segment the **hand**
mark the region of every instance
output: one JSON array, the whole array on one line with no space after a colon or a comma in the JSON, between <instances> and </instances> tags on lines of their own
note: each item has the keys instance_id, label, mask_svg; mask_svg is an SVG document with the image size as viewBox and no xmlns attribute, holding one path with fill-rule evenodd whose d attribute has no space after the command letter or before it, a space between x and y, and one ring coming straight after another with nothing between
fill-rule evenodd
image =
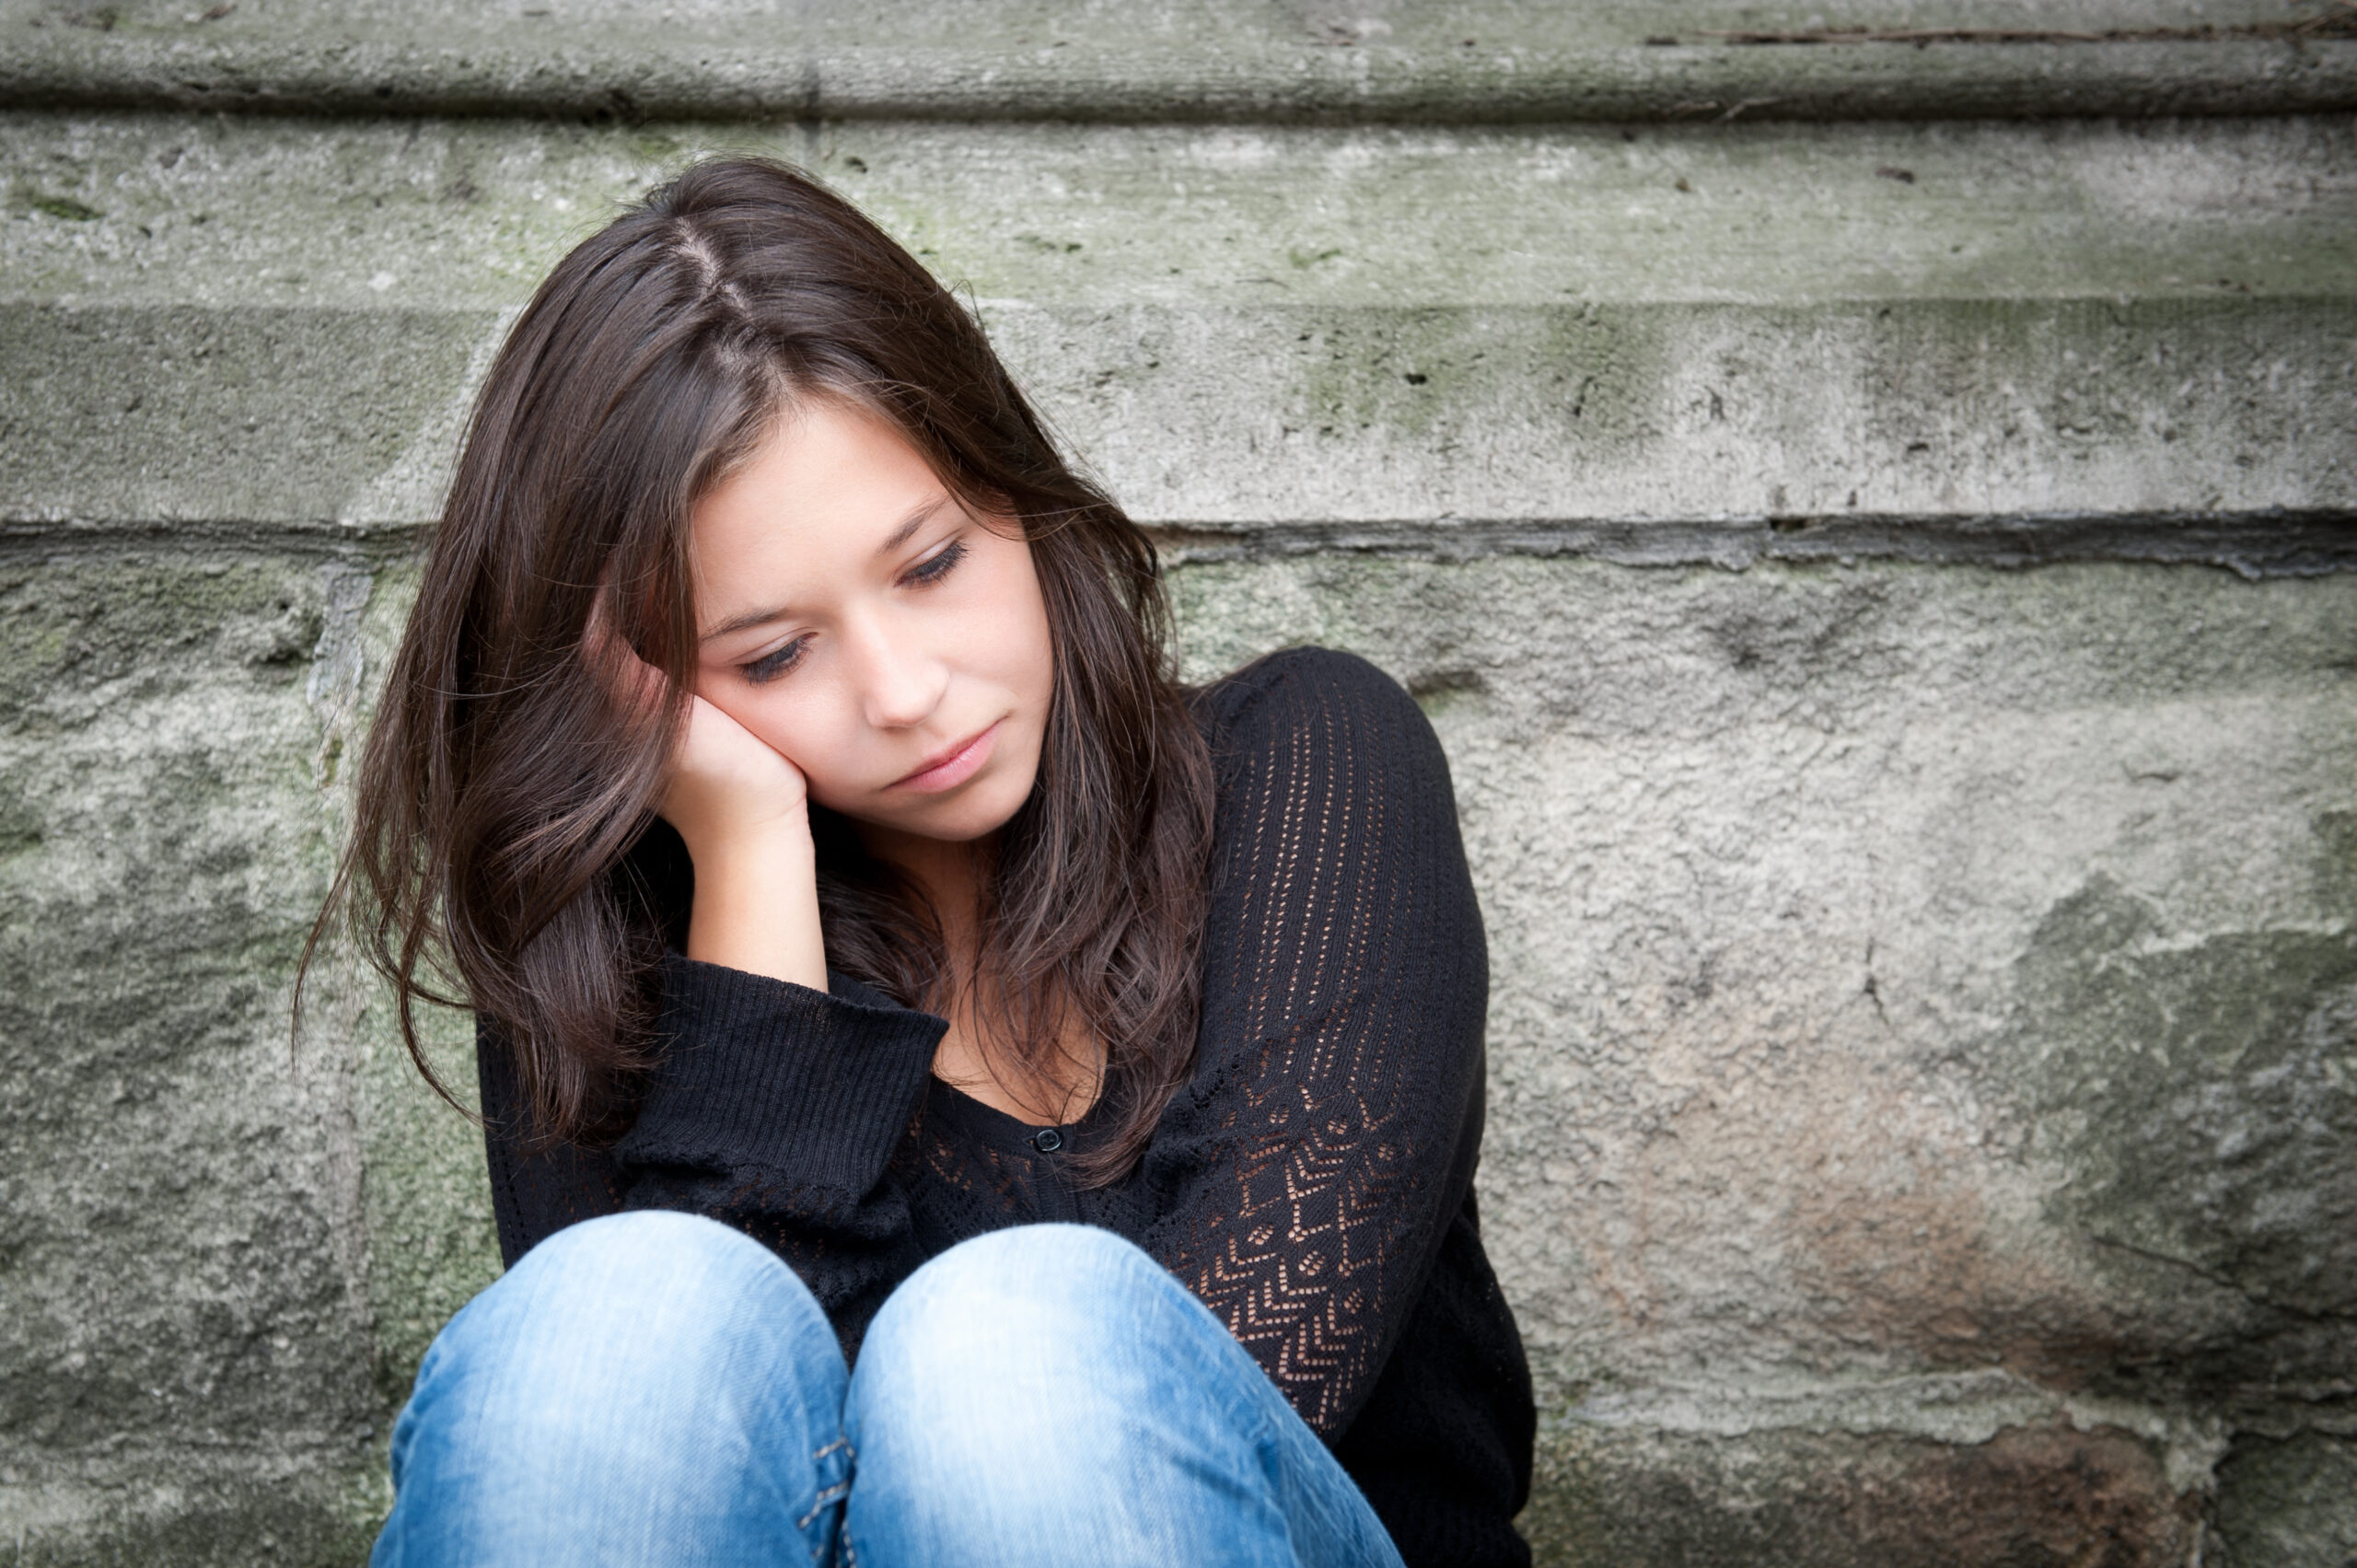
<instances>
[{"instance_id":1,"label":"hand","mask_svg":"<svg viewBox=\"0 0 2357 1568\"><path fill-rule=\"evenodd\" d=\"M732 845L754 845L782 831L807 831L807 782L799 768L702 696L693 696L670 761L659 814L679 832L694 858L702 860L700 845L723 854ZM663 679L610 627L601 595L594 607L583 640L584 657L621 706L644 714L663 701Z\"/></svg>"},{"instance_id":2,"label":"hand","mask_svg":"<svg viewBox=\"0 0 2357 1568\"><path fill-rule=\"evenodd\" d=\"M696 873L686 955L695 959L823 990L827 983L805 776L792 762L705 699L692 695L682 731L674 749L659 813L681 834ZM645 709L662 703L662 678L616 634L603 615L602 595L584 634L584 656L623 704Z\"/></svg>"},{"instance_id":3,"label":"hand","mask_svg":"<svg viewBox=\"0 0 2357 1568\"><path fill-rule=\"evenodd\" d=\"M703 697L692 696L682 737L676 748L659 812L687 842L691 857L702 865L709 855L723 856L772 842L781 835L807 837L807 781L796 766Z\"/></svg>"}]
</instances>

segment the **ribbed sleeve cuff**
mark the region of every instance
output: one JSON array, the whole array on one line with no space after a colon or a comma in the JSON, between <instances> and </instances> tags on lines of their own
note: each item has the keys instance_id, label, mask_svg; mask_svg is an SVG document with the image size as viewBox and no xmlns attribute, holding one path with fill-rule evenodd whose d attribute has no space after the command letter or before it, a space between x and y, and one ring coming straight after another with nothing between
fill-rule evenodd
<instances>
[{"instance_id":1,"label":"ribbed sleeve cuff","mask_svg":"<svg viewBox=\"0 0 2357 1568\"><path fill-rule=\"evenodd\" d=\"M945 1020L923 1012L865 1003L671 955L664 960L658 1034L668 1046L647 1086L636 1122L613 1151L625 1167L676 1166L760 1174L764 1180L839 1191L855 1199L877 1183L925 1087Z\"/></svg>"}]
</instances>

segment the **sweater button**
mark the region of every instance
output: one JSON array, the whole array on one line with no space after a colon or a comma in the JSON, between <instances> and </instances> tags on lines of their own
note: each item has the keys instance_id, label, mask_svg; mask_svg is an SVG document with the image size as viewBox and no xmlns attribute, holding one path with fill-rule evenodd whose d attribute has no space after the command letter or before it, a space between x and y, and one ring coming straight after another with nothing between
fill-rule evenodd
<instances>
[{"instance_id":1,"label":"sweater button","mask_svg":"<svg viewBox=\"0 0 2357 1568\"><path fill-rule=\"evenodd\" d=\"M1039 1153L1052 1153L1062 1147L1063 1138L1057 1129L1051 1127L1037 1131L1029 1139L1031 1145Z\"/></svg>"}]
</instances>

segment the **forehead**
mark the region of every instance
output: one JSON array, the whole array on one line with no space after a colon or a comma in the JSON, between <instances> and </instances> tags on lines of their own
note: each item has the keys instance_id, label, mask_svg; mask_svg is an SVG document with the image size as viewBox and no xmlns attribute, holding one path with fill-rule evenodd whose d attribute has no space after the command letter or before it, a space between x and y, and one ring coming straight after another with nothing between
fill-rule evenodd
<instances>
[{"instance_id":1,"label":"forehead","mask_svg":"<svg viewBox=\"0 0 2357 1568\"><path fill-rule=\"evenodd\" d=\"M709 626L759 600L769 603L779 595L824 595L831 579L870 572L877 553L918 509L946 498L946 489L920 453L888 420L854 406L815 401L781 416L744 461L691 509L691 538L700 621Z\"/></svg>"}]
</instances>

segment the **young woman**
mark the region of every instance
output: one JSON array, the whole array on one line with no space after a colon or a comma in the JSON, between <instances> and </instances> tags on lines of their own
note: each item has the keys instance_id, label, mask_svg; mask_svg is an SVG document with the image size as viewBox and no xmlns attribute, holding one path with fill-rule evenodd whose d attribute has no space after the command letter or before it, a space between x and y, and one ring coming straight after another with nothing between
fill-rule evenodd
<instances>
[{"instance_id":1,"label":"young woman","mask_svg":"<svg viewBox=\"0 0 2357 1568\"><path fill-rule=\"evenodd\" d=\"M485 385L365 761L346 906L404 1002L451 993L477 1013L482 1098L505 1275L456 1316L429 1351L393 1439L395 1501L377 1564L1509 1564L1528 1559L1510 1523L1527 1487L1533 1412L1518 1337L1480 1248L1471 1185L1481 1126L1485 953L1442 752L1413 703L1367 664L1311 650L1275 656L1197 692L1175 684L1155 550L1110 501L1067 468L966 311L907 254L841 199L784 166L735 158L697 165L563 260L516 325Z\"/></svg>"}]
</instances>

